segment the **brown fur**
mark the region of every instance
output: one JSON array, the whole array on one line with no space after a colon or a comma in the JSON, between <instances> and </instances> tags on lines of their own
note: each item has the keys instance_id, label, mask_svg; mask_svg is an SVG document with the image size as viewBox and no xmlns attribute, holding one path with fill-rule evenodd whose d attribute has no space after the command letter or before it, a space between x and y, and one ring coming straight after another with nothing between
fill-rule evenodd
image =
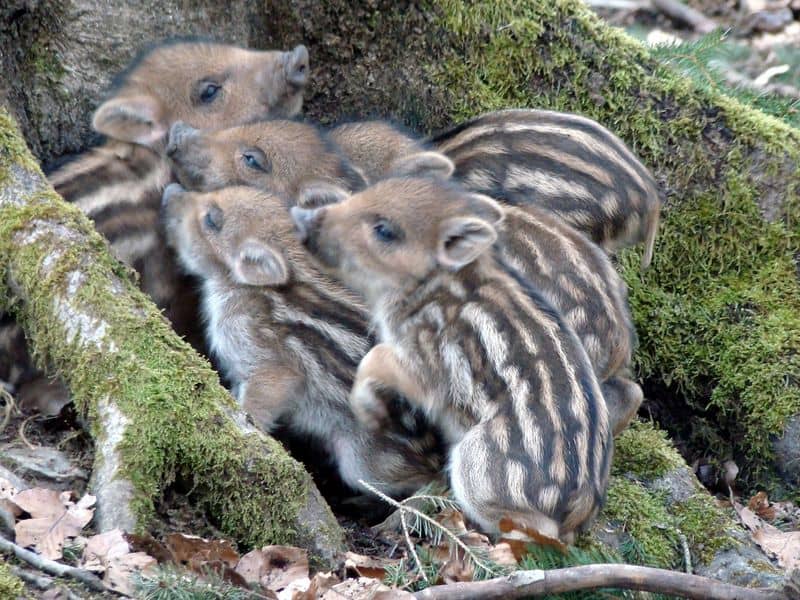
<instances>
[{"instance_id":1,"label":"brown fur","mask_svg":"<svg viewBox=\"0 0 800 600\"><path fill-rule=\"evenodd\" d=\"M51 184L67 201L75 203L92 219L98 231L107 238L116 257L137 270L141 274L140 285L164 311L178 332L186 336L198 347L201 339L197 325L197 304L193 283L179 272L172 253L166 248L158 220L161 192L171 179L170 167L162 156L169 128L177 120L207 128L224 127L266 116L293 116L302 106L302 93L308 77L308 53L302 45L289 52L248 50L227 45L202 42L177 42L156 47L133 62L106 100L94 113L94 128L108 138L106 142L81 154L48 175ZM210 84L220 86L212 100L204 103L200 96ZM9 323L0 332L0 338L11 339L17 336L16 325ZM15 373L30 372L28 366L21 366ZM13 377L10 383L19 385L20 377ZM0 353L0 363L7 357Z\"/></svg>"},{"instance_id":2,"label":"brown fur","mask_svg":"<svg viewBox=\"0 0 800 600\"><path fill-rule=\"evenodd\" d=\"M208 191L231 185L247 185L283 193L295 198L303 187L318 182L333 183L352 190L362 188L366 183L321 131L311 124L286 120L269 120L211 132L200 131L177 123L171 130L167 152L179 181L191 190Z\"/></svg>"},{"instance_id":3,"label":"brown fur","mask_svg":"<svg viewBox=\"0 0 800 600\"><path fill-rule=\"evenodd\" d=\"M584 344L600 381L612 380L608 392L615 435L625 428L641 403L642 395L639 386L628 377L635 335L627 303L626 287L606 256L595 244L543 208L531 205L522 207L508 206L506 221L500 229L498 251L503 265L526 279L559 310ZM295 197L295 203L305 207L327 204L338 199L328 183L341 184L347 171L338 146L332 147L321 131L311 125L284 121L270 121L209 133L174 131L169 145L178 147L173 156L177 171L187 183L194 182L204 189L243 184L285 192ZM425 150L421 145L394 143L392 137L406 135L379 121L340 126L337 140L345 145L347 156L357 157L359 144L365 139L381 139L381 144L367 143L375 163L362 169L372 177L386 176L373 166L380 163L386 169L443 177L452 172L452 163L441 154ZM248 168L242 159L242 153L257 151L268 157L271 165L267 172ZM396 148L411 150L412 154L399 155ZM344 183L351 191L361 188Z\"/></svg>"},{"instance_id":4,"label":"brown fur","mask_svg":"<svg viewBox=\"0 0 800 600\"><path fill-rule=\"evenodd\" d=\"M659 219L661 194L651 174L619 138L595 121L573 114L539 110L518 109L490 112L470 120L434 137L431 141L434 148L451 158L455 165L455 177L468 189L487 194L504 202L520 206L535 204L552 211L610 252L620 247L645 242L642 269L650 265Z\"/></svg>"},{"instance_id":5,"label":"brown fur","mask_svg":"<svg viewBox=\"0 0 800 600\"><path fill-rule=\"evenodd\" d=\"M184 268L203 280L202 300L209 345L244 409L267 431L280 421L297 433L313 435L333 457L344 480L357 489L359 478L375 483L393 495L408 494L440 476L443 459L434 433L406 411L395 421L401 425L381 435L373 435L359 425L346 401L358 364L373 342L368 333L367 312L355 295L318 271L314 262L296 239L288 212L289 201L282 196L243 187L230 187L211 193L187 192L175 184L165 190L165 221L170 243L175 246Z\"/></svg>"},{"instance_id":6,"label":"brown fur","mask_svg":"<svg viewBox=\"0 0 800 600\"><path fill-rule=\"evenodd\" d=\"M334 274L366 298L381 340L361 361L351 395L351 404L360 421L379 431L387 420L386 407L377 392L386 388L396 390L425 411L444 434L450 448L450 481L455 495L467 515L488 531L497 531L503 517L548 536L568 539L598 511L608 482L612 444L606 408L587 355L575 335L546 300L525 289L496 264L490 251L505 213L494 201L432 179L392 179L377 184L337 204L312 210L295 207L291 212L309 250Z\"/></svg>"}]
</instances>

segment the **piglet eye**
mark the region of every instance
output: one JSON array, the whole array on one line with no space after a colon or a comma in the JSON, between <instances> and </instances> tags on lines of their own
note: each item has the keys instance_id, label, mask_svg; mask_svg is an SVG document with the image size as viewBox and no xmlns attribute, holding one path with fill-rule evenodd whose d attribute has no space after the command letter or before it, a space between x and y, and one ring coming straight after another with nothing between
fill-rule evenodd
<instances>
[{"instance_id":1,"label":"piglet eye","mask_svg":"<svg viewBox=\"0 0 800 600\"><path fill-rule=\"evenodd\" d=\"M259 150L250 150L243 152L241 157L243 162L248 168L266 173L270 173L270 165L263 153Z\"/></svg>"},{"instance_id":2,"label":"piglet eye","mask_svg":"<svg viewBox=\"0 0 800 600\"><path fill-rule=\"evenodd\" d=\"M379 220L373 227L374 234L377 240L387 244L395 241L399 238L398 233L392 225L392 224L385 220Z\"/></svg>"},{"instance_id":3,"label":"piglet eye","mask_svg":"<svg viewBox=\"0 0 800 600\"><path fill-rule=\"evenodd\" d=\"M201 102L206 103L211 103L217 96L221 86L210 82L203 85L200 92L200 98Z\"/></svg>"},{"instance_id":4,"label":"piglet eye","mask_svg":"<svg viewBox=\"0 0 800 600\"><path fill-rule=\"evenodd\" d=\"M204 226L212 232L218 232L221 230L223 223L223 211L216 205L212 205L206 213L203 219Z\"/></svg>"}]
</instances>

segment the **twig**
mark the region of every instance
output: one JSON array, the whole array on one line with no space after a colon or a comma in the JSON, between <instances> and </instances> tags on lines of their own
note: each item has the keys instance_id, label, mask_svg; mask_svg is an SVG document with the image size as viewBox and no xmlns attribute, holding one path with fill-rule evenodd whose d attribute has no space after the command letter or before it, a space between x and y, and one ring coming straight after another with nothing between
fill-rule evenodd
<instances>
[{"instance_id":1,"label":"twig","mask_svg":"<svg viewBox=\"0 0 800 600\"><path fill-rule=\"evenodd\" d=\"M401 510L400 513L400 518L402 530L410 553L414 560L420 574L426 583L430 583L428 579L410 536L405 518L405 512Z\"/></svg>"},{"instance_id":2,"label":"twig","mask_svg":"<svg viewBox=\"0 0 800 600\"><path fill-rule=\"evenodd\" d=\"M687 24L700 33L706 34L717 28L716 23L698 11L683 3L678 0L651 0L652 6L672 19Z\"/></svg>"},{"instance_id":3,"label":"twig","mask_svg":"<svg viewBox=\"0 0 800 600\"><path fill-rule=\"evenodd\" d=\"M25 419L20 425L18 433L21 439L27 447L31 450L35 450L39 447L32 444L27 438L24 431L29 421L39 416L38 414L34 414Z\"/></svg>"},{"instance_id":4,"label":"twig","mask_svg":"<svg viewBox=\"0 0 800 600\"><path fill-rule=\"evenodd\" d=\"M661 569L621 564L597 564L550 570L517 571L507 576L478 582L463 582L431 587L415 593L415 598L434 600L469 600L474 599L487 600L496 598L511 599L526 597L536 597L582 590L606 588L630 589L671 595L700 600L786 600L786 594L779 590L746 588L720 582L709 578Z\"/></svg>"},{"instance_id":5,"label":"twig","mask_svg":"<svg viewBox=\"0 0 800 600\"><path fill-rule=\"evenodd\" d=\"M688 575L693 573L693 568L690 549L686 535L679 531L678 530L677 534L682 546L684 557L684 563L685 571Z\"/></svg>"},{"instance_id":6,"label":"twig","mask_svg":"<svg viewBox=\"0 0 800 600\"><path fill-rule=\"evenodd\" d=\"M443 532L447 537L462 549L467 557L477 566L482 569L487 573L493 574L497 571L480 561L475 552L456 535L437 521L416 508L404 504L405 501L399 502L391 498L363 480L358 480L358 483L387 503L399 510L409 512L419 518L427 522L436 529ZM401 521L404 521L401 514Z\"/></svg>"},{"instance_id":7,"label":"twig","mask_svg":"<svg viewBox=\"0 0 800 600\"><path fill-rule=\"evenodd\" d=\"M16 544L0 536L0 551L7 552L12 552L19 559L46 573L57 576L64 577L62 576L70 577L82 583L94 591L104 591L105 588L100 580L93 574L88 571L72 567L47 559Z\"/></svg>"}]
</instances>

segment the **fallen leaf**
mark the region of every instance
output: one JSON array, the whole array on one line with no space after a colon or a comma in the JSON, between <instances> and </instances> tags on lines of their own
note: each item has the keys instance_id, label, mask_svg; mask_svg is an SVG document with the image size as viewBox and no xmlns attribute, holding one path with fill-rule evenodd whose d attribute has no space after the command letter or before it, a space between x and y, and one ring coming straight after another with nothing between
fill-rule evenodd
<instances>
[{"instance_id":1,"label":"fallen leaf","mask_svg":"<svg viewBox=\"0 0 800 600\"><path fill-rule=\"evenodd\" d=\"M172 553L173 559L176 563L196 567L208 562L221 561L233 568L241 559L228 540L209 540L196 536L185 535L180 533L172 533L167 536L165 542L167 549Z\"/></svg>"},{"instance_id":2,"label":"fallen leaf","mask_svg":"<svg viewBox=\"0 0 800 600\"><path fill-rule=\"evenodd\" d=\"M800 531L784 532L763 520L750 509L734 502L734 507L742 522L750 531L755 542L769 555L775 558L781 566L790 571L800 567Z\"/></svg>"},{"instance_id":3,"label":"fallen leaf","mask_svg":"<svg viewBox=\"0 0 800 600\"><path fill-rule=\"evenodd\" d=\"M324 573L317 573L312 579L307 589L303 592L295 592L291 600L316 600L341 581L336 576L329 572Z\"/></svg>"},{"instance_id":4,"label":"fallen leaf","mask_svg":"<svg viewBox=\"0 0 800 600\"><path fill-rule=\"evenodd\" d=\"M85 545L81 562L81 567L88 570L100 573L106 572L110 559L130 553L130 546L125 537L124 533L120 529L115 529L88 538L86 545Z\"/></svg>"},{"instance_id":5,"label":"fallen leaf","mask_svg":"<svg viewBox=\"0 0 800 600\"><path fill-rule=\"evenodd\" d=\"M775 519L776 513L775 509L771 507L767 495L764 491L760 491L753 496L748 503L748 508L761 518L771 522Z\"/></svg>"},{"instance_id":6,"label":"fallen leaf","mask_svg":"<svg viewBox=\"0 0 800 600\"><path fill-rule=\"evenodd\" d=\"M403 598L410 597L395 594L400 590L392 590L376 579L360 577L357 579L348 579L332 587L322 596L322 600L361 600L366 598L375 599L380 597L388 599L391 598ZM387 592L389 595L380 596L380 592Z\"/></svg>"},{"instance_id":7,"label":"fallen leaf","mask_svg":"<svg viewBox=\"0 0 800 600\"><path fill-rule=\"evenodd\" d=\"M398 565L400 560L395 559L371 557L351 552L345 552L345 569L359 577L365 577L383 580L386 575L387 567Z\"/></svg>"},{"instance_id":8,"label":"fallen leaf","mask_svg":"<svg viewBox=\"0 0 800 600\"><path fill-rule=\"evenodd\" d=\"M474 574L474 569L462 560L456 559L452 559L444 563L439 573L443 583L448 584L458 582L463 582L472 581Z\"/></svg>"},{"instance_id":9,"label":"fallen leaf","mask_svg":"<svg viewBox=\"0 0 800 600\"><path fill-rule=\"evenodd\" d=\"M114 557L109 560L105 576L103 579L104 584L110 589L122 594L130 596L134 596L134 588L132 577L135 573L146 573L151 571L156 567L157 563L155 559L142 552L136 552Z\"/></svg>"},{"instance_id":10,"label":"fallen leaf","mask_svg":"<svg viewBox=\"0 0 800 600\"><path fill-rule=\"evenodd\" d=\"M289 546L266 546L259 550L254 550L242 556L234 570L249 583L258 583L263 587L277 592L287 587L292 581L309 577L308 559L306 550Z\"/></svg>"},{"instance_id":11,"label":"fallen leaf","mask_svg":"<svg viewBox=\"0 0 800 600\"><path fill-rule=\"evenodd\" d=\"M11 498L12 502L25 512L31 515L32 518L40 518L59 517L65 510L65 504L62 500L62 492L54 490L42 488L34 488L22 491L16 494Z\"/></svg>"},{"instance_id":12,"label":"fallen leaf","mask_svg":"<svg viewBox=\"0 0 800 600\"><path fill-rule=\"evenodd\" d=\"M24 547L30 547L46 558L54 560L61 558L65 541L78 535L91 520L94 512L91 507L96 499L88 494L75 505L71 500L71 492L58 492L41 488L21 491L12 498L12 502L35 518L20 520L15 527L16 543Z\"/></svg>"},{"instance_id":13,"label":"fallen leaf","mask_svg":"<svg viewBox=\"0 0 800 600\"><path fill-rule=\"evenodd\" d=\"M87 538L81 562L81 568L103 574L103 582L106 587L122 594L133 595L133 585L130 577L135 573L146 571L155 567L157 563L155 559L143 552L131 552L129 542L125 539L125 535L119 528Z\"/></svg>"}]
</instances>

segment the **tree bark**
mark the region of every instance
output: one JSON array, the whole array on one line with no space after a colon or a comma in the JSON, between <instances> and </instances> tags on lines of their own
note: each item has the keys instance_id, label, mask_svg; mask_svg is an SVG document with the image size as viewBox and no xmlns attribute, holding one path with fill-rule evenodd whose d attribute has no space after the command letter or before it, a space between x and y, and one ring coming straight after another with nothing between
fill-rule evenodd
<instances>
[{"instance_id":1,"label":"tree bark","mask_svg":"<svg viewBox=\"0 0 800 600\"><path fill-rule=\"evenodd\" d=\"M98 497L96 524L101 531L118 527L127 531L142 531L156 514L160 498L172 483L187 486L194 501L207 509L223 531L248 547L277 542L304 545L328 561L342 548L342 534L330 510L302 466L287 455L280 444L250 426L205 360L179 339L156 308L132 283L129 272L109 255L106 244L79 210L65 203L50 187L7 114L0 110L0 264L4 265L5 278L0 284L0 297L22 324L37 359L55 369L66 382L81 413L87 418L95 444L94 486Z\"/></svg>"}]
</instances>

